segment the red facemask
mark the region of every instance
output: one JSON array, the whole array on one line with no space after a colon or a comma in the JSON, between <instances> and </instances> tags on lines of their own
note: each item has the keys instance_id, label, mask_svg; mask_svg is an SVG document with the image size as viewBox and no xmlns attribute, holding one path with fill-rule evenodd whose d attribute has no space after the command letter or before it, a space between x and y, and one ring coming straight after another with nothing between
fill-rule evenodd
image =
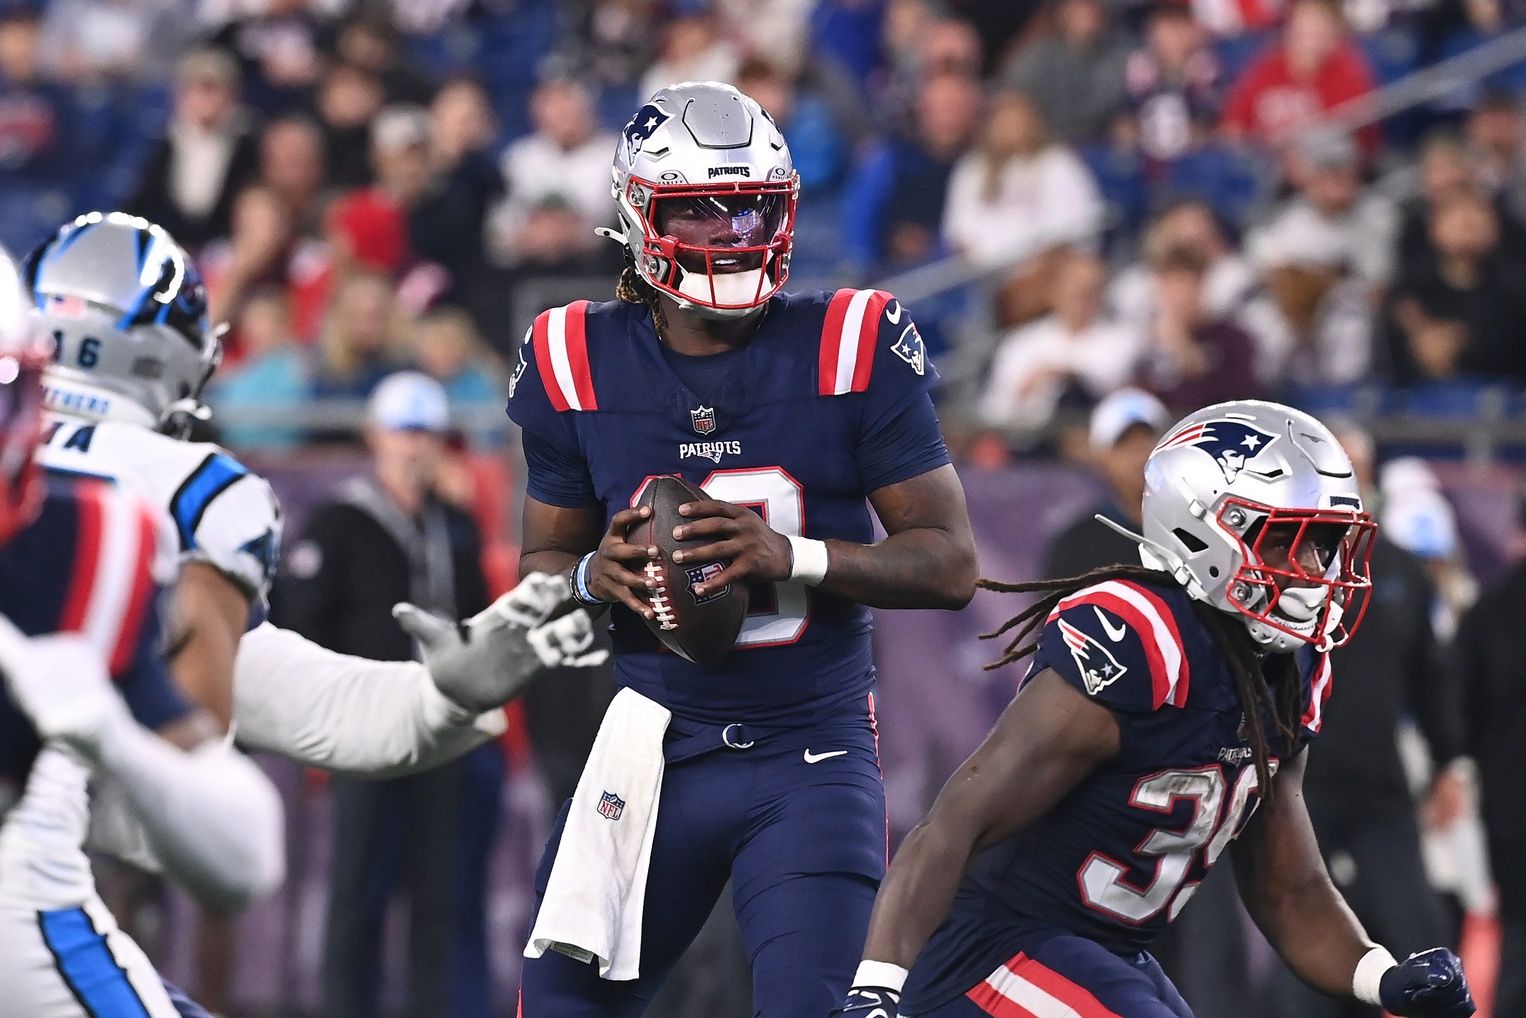
<instances>
[{"instance_id":1,"label":"red facemask","mask_svg":"<svg viewBox=\"0 0 1526 1018\"><path fill-rule=\"evenodd\" d=\"M643 255L661 259L665 267L648 279L657 289L691 305L718 310L746 310L760 306L781 288L787 277L798 193L798 177L777 181L706 185L659 185L633 177L627 186L627 197L640 215ZM637 200L642 189L651 193L650 205Z\"/></svg>"},{"instance_id":2,"label":"red facemask","mask_svg":"<svg viewBox=\"0 0 1526 1018\"><path fill-rule=\"evenodd\" d=\"M1345 643L1357 629L1366 611L1371 584L1370 557L1377 526L1368 513L1345 509L1310 510L1274 508L1230 497L1219 510L1218 520L1227 532L1238 535L1243 524L1236 524L1236 514L1265 518L1237 538L1243 562L1226 587L1229 602L1249 618L1326 650ZM1294 625L1278 605L1291 590L1290 603L1313 606L1317 614L1310 632L1307 625ZM1331 613L1340 612L1333 626Z\"/></svg>"}]
</instances>

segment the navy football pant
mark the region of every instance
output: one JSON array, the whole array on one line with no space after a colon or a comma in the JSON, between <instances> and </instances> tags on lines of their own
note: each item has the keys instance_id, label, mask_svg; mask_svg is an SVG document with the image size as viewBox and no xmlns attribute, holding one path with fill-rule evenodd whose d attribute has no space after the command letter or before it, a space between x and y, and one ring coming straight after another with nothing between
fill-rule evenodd
<instances>
[{"instance_id":1,"label":"navy football pant","mask_svg":"<svg viewBox=\"0 0 1526 1018\"><path fill-rule=\"evenodd\" d=\"M731 726L730 742L751 748L728 748L721 726L672 721L666 751L667 761L646 892L640 979L623 982L599 980L596 967L553 952L525 962L520 1009L523 1018L632 1018L642 1014L665 976L708 918L729 876L733 884L733 905L752 969L754 1013L762 1018L797 1018L824 1014L841 1001L860 957L875 892L885 867L887 846L883 789L868 706L850 716L810 727L761 731ZM564 807L535 879L537 895L543 896L570 802Z\"/></svg>"},{"instance_id":2,"label":"navy football pant","mask_svg":"<svg viewBox=\"0 0 1526 1018\"><path fill-rule=\"evenodd\" d=\"M1053 936L1031 944L996 969L965 995L929 1010L907 1012L907 1018L1194 1018L1191 1011L1154 959L1144 951L1128 959L1112 953L1090 940L1074 936Z\"/></svg>"}]
</instances>

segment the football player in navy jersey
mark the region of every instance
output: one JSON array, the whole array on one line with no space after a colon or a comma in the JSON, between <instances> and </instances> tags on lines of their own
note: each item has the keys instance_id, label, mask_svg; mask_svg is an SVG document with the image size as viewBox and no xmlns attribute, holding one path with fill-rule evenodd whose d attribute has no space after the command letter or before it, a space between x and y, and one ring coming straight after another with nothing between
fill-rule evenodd
<instances>
[{"instance_id":1,"label":"football player in navy jersey","mask_svg":"<svg viewBox=\"0 0 1526 1018\"><path fill-rule=\"evenodd\" d=\"M521 427L528 470L521 571L562 572L587 605L611 605L617 682L671 714L663 740L665 764L645 881L638 970L603 979L590 951L548 952L526 963L521 1002L525 1018L638 1015L711 911L728 878L752 970L756 1013L780 1018L824 1012L846 990L886 855L886 823L873 717L870 607L962 608L974 594L975 557L963 494L941 437L928 390L937 378L909 312L888 293L869 290L784 294L799 184L784 139L759 104L726 85L701 81L661 89L632 117L616 147L613 189L622 229L605 231L628 250L615 302L576 302L541 314L523 339L507 411ZM632 545L626 535L649 511L631 509L650 477L680 473L711 497L685 505L675 536L709 539L674 561L696 568L724 561L695 593L751 584L750 611L731 654L716 668L701 667L662 649L642 621L654 617L641 568L656 549ZM565 808L537 879L539 895L553 877L568 815ZM617 823L625 801L615 789L602 814ZM870 506L888 535L876 542Z\"/></svg>"},{"instance_id":2,"label":"football player in navy jersey","mask_svg":"<svg viewBox=\"0 0 1526 1018\"><path fill-rule=\"evenodd\" d=\"M1464 974L1454 953L1438 947L1398 961L1368 938L1325 872L1300 790L1308 746L1319 732L1332 681L1328 653L1356 628L1370 583L1366 566L1374 524L1363 510L1350 462L1326 427L1304 413L1272 403L1239 400L1198 410L1169 430L1146 462L1140 566L1104 567L1078 578L988 587L1042 596L992 636L1018 629L997 666L1034 656L1018 694L986 740L944 787L928 816L903 843L880 892L855 985L834 1015L856 1018L1112 1018L1191 1018L1187 1005L1146 950L1152 936L1174 918L1227 847L1246 906L1268 939L1299 976L1325 993L1380 1004L1391 1014L1461 1018L1475 1011Z\"/></svg>"}]
</instances>

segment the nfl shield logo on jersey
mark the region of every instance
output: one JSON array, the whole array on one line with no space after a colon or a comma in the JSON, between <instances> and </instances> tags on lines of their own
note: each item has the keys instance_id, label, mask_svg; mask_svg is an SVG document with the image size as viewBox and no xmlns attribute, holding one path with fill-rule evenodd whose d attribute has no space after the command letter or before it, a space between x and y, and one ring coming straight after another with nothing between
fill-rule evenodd
<instances>
[{"instance_id":1,"label":"nfl shield logo on jersey","mask_svg":"<svg viewBox=\"0 0 1526 1018\"><path fill-rule=\"evenodd\" d=\"M700 435L707 435L713 433L716 428L716 418L714 409L701 406L690 411L693 429Z\"/></svg>"},{"instance_id":2,"label":"nfl shield logo on jersey","mask_svg":"<svg viewBox=\"0 0 1526 1018\"><path fill-rule=\"evenodd\" d=\"M601 799L598 805L598 812L604 817L613 821L617 821L623 813L625 801L613 792L606 791L601 794Z\"/></svg>"},{"instance_id":3,"label":"nfl shield logo on jersey","mask_svg":"<svg viewBox=\"0 0 1526 1018\"><path fill-rule=\"evenodd\" d=\"M1100 641L1061 618L1057 622L1064 641L1083 679L1088 694L1095 695L1118 680L1127 670Z\"/></svg>"}]
</instances>

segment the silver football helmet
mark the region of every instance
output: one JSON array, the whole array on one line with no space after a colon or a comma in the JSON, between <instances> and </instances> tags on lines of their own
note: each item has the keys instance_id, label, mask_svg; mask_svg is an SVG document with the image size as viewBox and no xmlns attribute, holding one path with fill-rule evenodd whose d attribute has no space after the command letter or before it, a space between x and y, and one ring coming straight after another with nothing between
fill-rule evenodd
<instances>
[{"instance_id":1,"label":"silver football helmet","mask_svg":"<svg viewBox=\"0 0 1526 1018\"><path fill-rule=\"evenodd\" d=\"M1142 535L1135 535L1145 565L1171 572L1195 599L1243 619L1255 643L1271 652L1286 652L1308 643L1324 651L1345 642L1360 622L1370 587L1368 566L1375 525L1365 510L1351 462L1331 432L1310 414L1276 403L1243 399L1214 405L1191 414L1167 431L1146 462Z\"/></svg>"},{"instance_id":2,"label":"silver football helmet","mask_svg":"<svg viewBox=\"0 0 1526 1018\"><path fill-rule=\"evenodd\" d=\"M27 257L22 275L33 296L40 333L53 341L52 362L44 373L48 409L85 418L126 420L180 436L189 428L192 417L205 418L209 412L200 400L201 389L222 359L219 335L209 325L206 292L197 268L183 248L160 226L120 212L81 215Z\"/></svg>"},{"instance_id":3,"label":"silver football helmet","mask_svg":"<svg viewBox=\"0 0 1526 1018\"><path fill-rule=\"evenodd\" d=\"M720 82L684 82L661 89L648 100L625 127L616 147L612 175L621 231L602 229L597 231L625 245L636 272L652 287L705 316L721 318L743 317L766 302L782 286L788 275L799 183L787 146L775 123L756 101Z\"/></svg>"}]
</instances>

